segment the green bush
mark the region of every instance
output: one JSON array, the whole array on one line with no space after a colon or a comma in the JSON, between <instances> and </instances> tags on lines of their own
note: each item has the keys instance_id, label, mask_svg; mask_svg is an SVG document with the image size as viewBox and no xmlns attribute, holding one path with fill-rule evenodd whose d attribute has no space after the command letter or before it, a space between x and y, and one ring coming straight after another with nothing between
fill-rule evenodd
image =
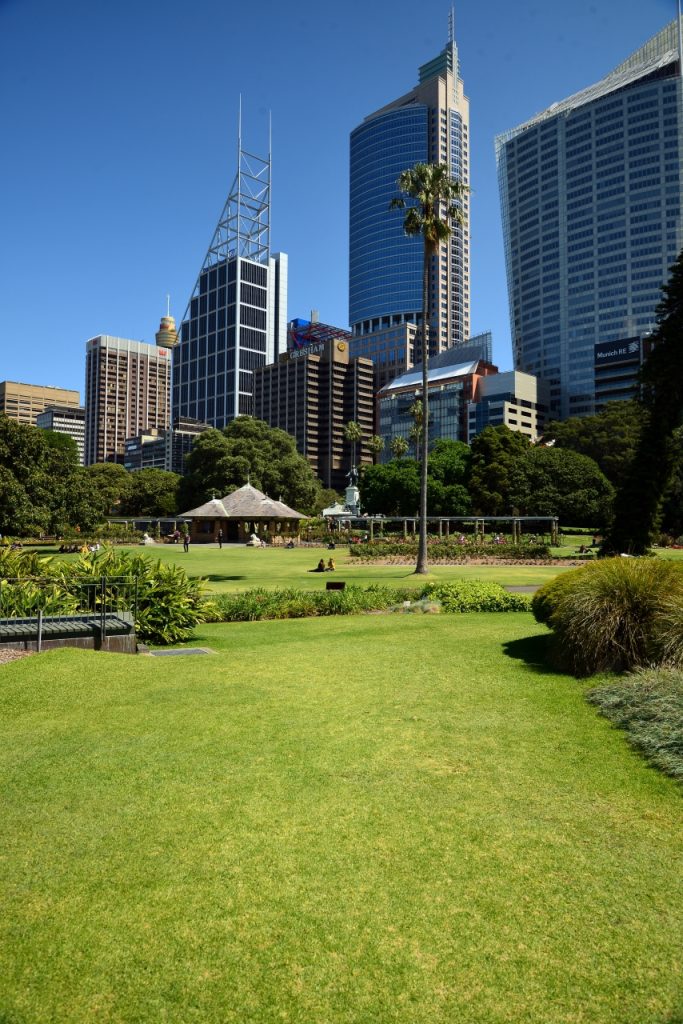
<instances>
[{"instance_id":1,"label":"green bush","mask_svg":"<svg viewBox=\"0 0 683 1024\"><path fill-rule=\"evenodd\" d=\"M532 610L538 621L549 626L554 633L553 656L557 663L578 675L589 675L604 670L627 671L643 665L680 664L683 660L683 565L650 558L610 558L593 563L567 573L540 588L532 600Z\"/></svg>"},{"instance_id":2,"label":"green bush","mask_svg":"<svg viewBox=\"0 0 683 1024\"><path fill-rule=\"evenodd\" d=\"M491 558L511 560L542 560L551 558L549 546L543 544L522 543L514 545L510 543L496 544L488 542L479 545L468 539L463 545L452 539L440 540L430 538L428 549L428 559L433 562L444 561L459 562L471 558ZM413 560L417 557L417 541L407 540L377 540L369 543L353 544L349 547L350 556L363 560L391 557L401 557Z\"/></svg>"},{"instance_id":3,"label":"green bush","mask_svg":"<svg viewBox=\"0 0 683 1024\"><path fill-rule=\"evenodd\" d=\"M528 599L521 595L510 594L497 584L477 581L459 581L452 584L429 584L420 591L376 585L366 587L348 586L342 591L307 591L291 589L275 590L256 589L240 593L219 595L214 599L209 621L229 622L355 614L370 611L403 610L404 601L407 611L429 613L442 610L448 612L475 611L525 611L529 609Z\"/></svg>"},{"instance_id":4,"label":"green bush","mask_svg":"<svg viewBox=\"0 0 683 1024\"><path fill-rule=\"evenodd\" d=\"M384 610L416 594L411 591L376 585L366 587L350 586L341 591L308 591L293 589L266 590L259 588L240 593L219 595L214 599L209 621L236 622L351 614L366 611Z\"/></svg>"},{"instance_id":5,"label":"green bush","mask_svg":"<svg viewBox=\"0 0 683 1024\"><path fill-rule=\"evenodd\" d=\"M627 731L628 741L659 769L683 782L683 674L680 670L661 668L641 670L612 684L594 689L587 694L587 699L599 708L610 721Z\"/></svg>"},{"instance_id":6,"label":"green bush","mask_svg":"<svg viewBox=\"0 0 683 1024\"><path fill-rule=\"evenodd\" d=\"M423 590L420 596L439 602L445 612L488 612L529 611L530 603L528 596L508 592L502 585L492 582L476 580L456 580L448 583L430 583Z\"/></svg>"},{"instance_id":7,"label":"green bush","mask_svg":"<svg viewBox=\"0 0 683 1024\"><path fill-rule=\"evenodd\" d=\"M106 549L96 553L89 553L71 562L59 561L30 552L0 551L0 580L18 578L21 582L14 584L2 583L2 615L33 615L40 608L52 614L66 614L78 611L84 592L83 583L99 581L103 577L121 577L130 582L131 586L120 590L120 605L132 610L136 583L137 601L136 632L138 640L159 644L169 644L189 639L195 626L212 613L211 603L206 600L203 580L189 579L182 568L150 559L146 555ZM93 590L90 594L92 611L100 608L101 596ZM114 599L113 586L106 599Z\"/></svg>"}]
</instances>

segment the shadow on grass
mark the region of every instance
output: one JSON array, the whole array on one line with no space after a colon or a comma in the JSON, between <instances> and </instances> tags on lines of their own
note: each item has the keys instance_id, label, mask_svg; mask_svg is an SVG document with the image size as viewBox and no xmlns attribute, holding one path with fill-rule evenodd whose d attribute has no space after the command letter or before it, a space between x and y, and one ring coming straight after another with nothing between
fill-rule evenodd
<instances>
[{"instance_id":1,"label":"shadow on grass","mask_svg":"<svg viewBox=\"0 0 683 1024\"><path fill-rule=\"evenodd\" d=\"M571 673L562 670L553 665L550 654L550 645L553 637L548 633L509 641L502 645L504 654L511 658L524 661L529 668L540 675L565 675L571 677Z\"/></svg>"},{"instance_id":2,"label":"shadow on grass","mask_svg":"<svg viewBox=\"0 0 683 1024\"><path fill-rule=\"evenodd\" d=\"M215 582L226 581L235 581L248 579L246 575L241 575L208 574L201 573L200 574L203 578L209 581Z\"/></svg>"}]
</instances>

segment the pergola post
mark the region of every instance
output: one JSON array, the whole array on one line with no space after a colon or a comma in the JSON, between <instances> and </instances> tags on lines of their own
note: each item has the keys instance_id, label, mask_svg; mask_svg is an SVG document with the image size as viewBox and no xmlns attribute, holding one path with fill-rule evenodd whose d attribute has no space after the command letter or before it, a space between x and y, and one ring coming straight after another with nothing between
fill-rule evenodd
<instances>
[{"instance_id":1,"label":"pergola post","mask_svg":"<svg viewBox=\"0 0 683 1024\"><path fill-rule=\"evenodd\" d=\"M441 541L443 534L443 522L441 518L439 518L438 525L439 538Z\"/></svg>"},{"instance_id":2,"label":"pergola post","mask_svg":"<svg viewBox=\"0 0 683 1024\"><path fill-rule=\"evenodd\" d=\"M372 518L369 520L370 530L370 541L373 542L374 540L374 521Z\"/></svg>"},{"instance_id":3,"label":"pergola post","mask_svg":"<svg viewBox=\"0 0 683 1024\"><path fill-rule=\"evenodd\" d=\"M405 518L403 521L403 534L404 540L407 540L408 534L407 521Z\"/></svg>"}]
</instances>

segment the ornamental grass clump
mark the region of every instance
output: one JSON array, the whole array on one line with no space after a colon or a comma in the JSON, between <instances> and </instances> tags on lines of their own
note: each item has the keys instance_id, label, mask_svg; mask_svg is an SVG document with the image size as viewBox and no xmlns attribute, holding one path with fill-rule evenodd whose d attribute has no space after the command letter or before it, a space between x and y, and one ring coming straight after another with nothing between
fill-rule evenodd
<instances>
[{"instance_id":1,"label":"ornamental grass clump","mask_svg":"<svg viewBox=\"0 0 683 1024\"><path fill-rule=\"evenodd\" d=\"M681 664L683 657L683 565L651 558L634 559L619 557L602 560L571 572L541 587L532 600L532 610L538 621L546 624L553 632L552 656L557 664L580 677L608 670L623 672L642 666L654 666L668 663Z\"/></svg>"},{"instance_id":2,"label":"ornamental grass clump","mask_svg":"<svg viewBox=\"0 0 683 1024\"><path fill-rule=\"evenodd\" d=\"M594 689L587 694L587 699L593 704L615 725L625 730L630 744L639 751L656 767L683 782L683 672L677 669L661 668L640 670L619 680L615 683Z\"/></svg>"}]
</instances>

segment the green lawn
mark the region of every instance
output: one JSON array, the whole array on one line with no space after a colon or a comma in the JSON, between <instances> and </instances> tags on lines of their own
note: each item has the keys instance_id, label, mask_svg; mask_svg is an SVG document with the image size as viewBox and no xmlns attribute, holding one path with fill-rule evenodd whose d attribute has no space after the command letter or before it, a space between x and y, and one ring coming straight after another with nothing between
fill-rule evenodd
<instances>
[{"instance_id":1,"label":"green lawn","mask_svg":"<svg viewBox=\"0 0 683 1024\"><path fill-rule=\"evenodd\" d=\"M334 578L361 585L376 583L400 586L423 586L425 581L459 578L479 578L507 584L529 585L542 583L564 570L554 566L432 566L429 577L415 575L410 565L368 565L350 556L347 547L339 547L334 552L321 548L298 548L291 550L279 548L254 549L243 546L226 546L221 550L215 545L193 545L186 554L181 546L160 544L152 547L139 547L128 549L167 561L174 562L184 567L190 576L202 576L208 579L210 588L218 592L245 590L254 587L291 587L309 589L323 589L331 575L310 573L321 557L334 557L337 569Z\"/></svg>"},{"instance_id":2,"label":"green lawn","mask_svg":"<svg viewBox=\"0 0 683 1024\"><path fill-rule=\"evenodd\" d=\"M300 1024L661 1024L680 1020L683 920L680 788L644 764L615 729L582 699L584 684L540 667L544 634L527 614L462 616L383 616L204 626L195 641L216 651L205 657L137 658L65 649L0 667L0 857L0 1020L5 1024L158 1024L273 1024L284 1021Z\"/></svg>"}]
</instances>

